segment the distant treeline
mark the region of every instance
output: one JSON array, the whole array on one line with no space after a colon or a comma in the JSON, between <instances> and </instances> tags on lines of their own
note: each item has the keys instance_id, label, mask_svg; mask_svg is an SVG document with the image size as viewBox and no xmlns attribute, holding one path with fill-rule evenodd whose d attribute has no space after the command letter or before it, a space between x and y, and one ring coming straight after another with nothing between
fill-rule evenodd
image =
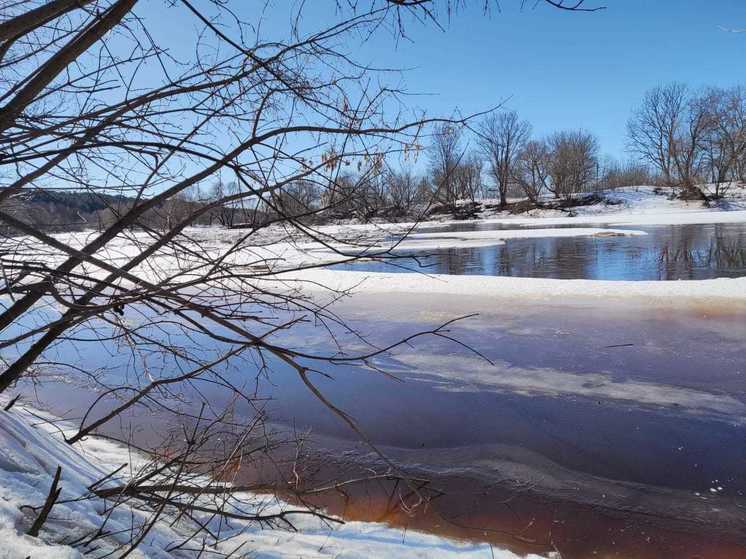
<instances>
[{"instance_id":1,"label":"distant treeline","mask_svg":"<svg viewBox=\"0 0 746 559\"><path fill-rule=\"evenodd\" d=\"M311 180L295 182L275 195L277 206L299 216L322 215L368 219L375 217L415 217L444 207L453 209L457 201L473 201L490 198L497 208L513 208L512 198L520 198L522 208L544 204L551 198L557 203L570 202L579 194L626 186L651 185L671 188L672 195L699 200L722 197L731 184L746 181L746 91L743 87L691 89L685 85L676 83L650 89L630 117L627 129L628 160L623 161L601 156L599 142L595 135L585 130L561 130L543 137L532 137L532 126L513 111L495 112L465 127L449 123L434 127L426 150L429 164L425 172L416 173L407 165L390 168L383 162L362 174L342 174L325 183ZM713 194L706 195L699 187L703 183L714 184Z\"/></svg>"},{"instance_id":2,"label":"distant treeline","mask_svg":"<svg viewBox=\"0 0 746 559\"><path fill-rule=\"evenodd\" d=\"M627 130L629 160L621 162L601 155L598 138L584 130L561 130L543 137L532 137L532 126L513 111L494 112L467 127L448 123L433 128L428 146L405 146L403 164L391 166L385 157L370 157L358 164L357 171L348 171L350 163L279 186L261 199L238 196L240 187L234 182L217 181L207 185L198 185L143 214L134 227L167 228L192 215L194 225L217 225L229 228L259 226L287 216L302 222L322 222L340 219L414 219L437 213L457 211L457 202L493 199L494 208L526 211L538 205L574 203L578 194L620 187L646 184L669 187L683 198L706 199L698 184L714 183L714 197L722 197L730 184L746 181L746 91L743 87L692 89L676 83L651 89L630 117ZM0 209L49 232L109 227L136 203L135 198L96 191L33 189L11 198ZM428 164L425 171L415 172L409 154L426 153Z\"/></svg>"},{"instance_id":3,"label":"distant treeline","mask_svg":"<svg viewBox=\"0 0 746 559\"><path fill-rule=\"evenodd\" d=\"M50 233L91 229L101 230L115 222L137 202L135 198L99 192L75 190L32 189L24 191L2 204L1 210L24 222ZM260 225L268 220L268 216L254 207L247 208L220 204L213 205L207 200L192 200L187 195L169 200L147 212L135 223L134 227L158 229L173 225L190 216L195 216L192 225L217 225L232 227L238 224L249 225ZM17 233L11 226L3 225L3 233L8 234Z\"/></svg>"}]
</instances>

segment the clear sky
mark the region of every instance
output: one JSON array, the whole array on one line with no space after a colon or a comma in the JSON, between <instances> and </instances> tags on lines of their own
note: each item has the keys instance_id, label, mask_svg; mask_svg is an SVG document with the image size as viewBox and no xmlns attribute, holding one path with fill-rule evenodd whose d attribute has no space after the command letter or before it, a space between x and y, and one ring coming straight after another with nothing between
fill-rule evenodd
<instances>
[{"instance_id":1,"label":"clear sky","mask_svg":"<svg viewBox=\"0 0 746 559\"><path fill-rule=\"evenodd\" d=\"M564 128L585 128L599 136L602 154L624 158L626 123L632 109L648 89L663 82L682 81L694 86L746 84L746 32L732 32L746 29L746 0L586 0L588 6L606 6L605 10L589 13L566 12L551 7L539 0L525 0L526 7L521 8L522 0L499 0L499 9L493 8L488 16L481 11L482 0L466 0L467 8L461 9L449 20L441 17L445 29L410 22L406 29L410 40L395 41L390 33L378 33L365 45L349 44L347 48L359 61L380 67L410 68L403 76L405 89L422 95L410 99L413 105L426 109L430 115L451 115L455 107L465 114L484 110L506 100L506 106L517 111L532 123L536 137ZM265 13L262 35L287 34L290 6L298 6L299 0L275 0L269 9L256 11L262 3L248 0L238 8L246 20L255 21L258 13ZM148 3L137 8L154 16L160 30L177 39L184 33L190 33L202 26L184 10L174 15L174 10ZM333 0L306 0L302 28L314 32L332 24Z\"/></svg>"},{"instance_id":2,"label":"clear sky","mask_svg":"<svg viewBox=\"0 0 746 559\"><path fill-rule=\"evenodd\" d=\"M533 9L532 0L525 2L530 7L520 10L521 0L500 0L500 12L494 10L486 17L477 9L463 10L452 18L444 33L433 27L410 26L408 30L413 43L402 42L396 49L385 35L374 40L369 61L414 69L404 74L408 91L432 94L415 101L432 112L448 113L455 107L466 113L487 108L503 99L533 124L536 135L541 135L560 128L586 128L599 136L603 154L624 157L626 120L646 90L660 83L683 81L693 86L746 84L746 33L734 33L723 29L746 29L746 0L587 0L590 5L606 5L606 10L592 13L566 13L541 4Z\"/></svg>"}]
</instances>

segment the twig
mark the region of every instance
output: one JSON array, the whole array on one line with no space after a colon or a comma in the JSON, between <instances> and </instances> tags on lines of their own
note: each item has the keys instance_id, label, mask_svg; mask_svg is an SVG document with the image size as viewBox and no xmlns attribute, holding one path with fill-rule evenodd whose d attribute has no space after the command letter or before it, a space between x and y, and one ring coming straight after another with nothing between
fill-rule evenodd
<instances>
[{"instance_id":1,"label":"twig","mask_svg":"<svg viewBox=\"0 0 746 559\"><path fill-rule=\"evenodd\" d=\"M5 410L3 411L10 411L11 409L19 399L21 394L17 394L16 396L9 401L3 409Z\"/></svg>"},{"instance_id":2,"label":"twig","mask_svg":"<svg viewBox=\"0 0 746 559\"><path fill-rule=\"evenodd\" d=\"M61 475L61 466L57 466L56 472L51 487L44 504L39 514L34 522L27 532L27 534L34 537L38 536L40 530L47 519L52 508L59 497L61 490L58 485Z\"/></svg>"}]
</instances>

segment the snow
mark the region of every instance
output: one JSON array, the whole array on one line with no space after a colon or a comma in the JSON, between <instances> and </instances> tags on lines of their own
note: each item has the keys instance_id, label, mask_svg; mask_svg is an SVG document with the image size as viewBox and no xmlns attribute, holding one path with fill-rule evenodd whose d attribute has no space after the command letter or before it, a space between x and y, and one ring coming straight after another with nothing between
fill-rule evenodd
<instances>
[{"instance_id":1,"label":"snow","mask_svg":"<svg viewBox=\"0 0 746 559\"><path fill-rule=\"evenodd\" d=\"M99 527L107 504L97 498L78 499L91 493L86 488L123 464L128 464L126 471L133 472L145 462L123 447L102 439L90 438L73 447L63 442L58 431L69 426L30 408L17 405L9 411L0 411L0 514L0 559L31 557L35 559L76 559L102 557L126 542L133 526L138 527L149 519L145 512L126 506L115 507L106 525L111 535L95 542L98 547L76 549L61 542L71 541ZM239 521L221 526L222 534L232 536L214 550L226 553L241 546L241 552L258 559L284 557L361 559L373 557L427 558L481 558L516 559L517 555L488 545L458 542L432 535L392 528L376 523L350 522L336 527L304 515L292 518L299 532L262 528ZM174 523L174 517L167 514L160 518L130 558L180 558L204 556L196 550L166 551L170 544L182 541L196 526L184 520ZM62 467L60 498L37 538L24 534L36 516L26 506L39 506L45 501L57 465ZM266 513L285 511L290 506L271 497L244 494ZM197 513L196 518L214 530L220 520ZM126 476L114 479L118 483L126 482Z\"/></svg>"},{"instance_id":2,"label":"snow","mask_svg":"<svg viewBox=\"0 0 746 559\"><path fill-rule=\"evenodd\" d=\"M690 301L721 303L726 301L746 303L746 278L723 278L704 280L660 281L623 281L571 280L515 277L463 276L417 273L385 273L361 272L314 269L300 273L290 272L276 275L277 279L286 282L303 282L308 289L324 289L370 293L388 293L463 296L477 296L493 298L519 298L523 300L537 300L556 301L564 298L607 299L641 298L652 304L657 302Z\"/></svg>"},{"instance_id":3,"label":"snow","mask_svg":"<svg viewBox=\"0 0 746 559\"><path fill-rule=\"evenodd\" d=\"M700 202L690 202L669 199L666 195L656 193L656 188L651 186L621 187L605 193L608 200L616 201L616 205L598 204L573 208L573 216L558 210L533 210L525 214L513 215L502 212L485 216L479 221L486 224L493 223L547 227L554 225L669 225L728 223L739 223L746 222L746 187L733 187L723 204L729 211L716 206L707 208ZM463 221L441 221L438 225L461 223ZM422 223L423 228L430 225Z\"/></svg>"},{"instance_id":4,"label":"snow","mask_svg":"<svg viewBox=\"0 0 746 559\"><path fill-rule=\"evenodd\" d=\"M699 209L683 210L678 207L669 211L664 211L660 208L653 210L644 210L639 213L601 213L597 214L591 213L583 214L572 217L545 217L540 216L534 217L495 218L482 220L483 223L493 223L540 226L565 225L586 225L595 224L640 226L645 225L676 225L697 224L740 223L746 222L746 210L730 211L705 210Z\"/></svg>"},{"instance_id":5,"label":"snow","mask_svg":"<svg viewBox=\"0 0 746 559\"><path fill-rule=\"evenodd\" d=\"M485 230L453 232L423 232L419 229L400 240L389 240L373 243L364 248L365 254L415 250L422 251L456 248L471 248L504 244L505 240L513 239L606 236L630 236L647 235L644 231L628 229L594 228L548 228L545 229ZM312 255L323 262L334 262L340 260L340 255L318 244L307 243L296 247L303 250L306 256ZM334 243L330 246L345 254L355 255L361 253L361 248L352 244Z\"/></svg>"}]
</instances>

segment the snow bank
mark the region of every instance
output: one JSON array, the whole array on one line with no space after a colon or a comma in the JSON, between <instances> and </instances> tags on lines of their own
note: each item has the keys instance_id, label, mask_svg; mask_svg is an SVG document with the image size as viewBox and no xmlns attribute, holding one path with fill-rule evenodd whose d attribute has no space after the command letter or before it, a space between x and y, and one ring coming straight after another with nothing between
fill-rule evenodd
<instances>
[{"instance_id":1,"label":"snow bank","mask_svg":"<svg viewBox=\"0 0 746 559\"><path fill-rule=\"evenodd\" d=\"M596 224L641 226L646 225L675 225L698 224L739 223L746 222L746 210L730 211L706 210L702 209L682 210L678 208L670 211L663 211L657 210L650 213L622 213L588 214L571 217L544 217L548 214L541 214L529 217L492 218L480 220L480 223L493 223L540 226L563 225L585 225Z\"/></svg>"},{"instance_id":2,"label":"snow bank","mask_svg":"<svg viewBox=\"0 0 746 559\"><path fill-rule=\"evenodd\" d=\"M511 215L504 212L485 214L478 222L536 226L606 224L613 225L656 225L738 223L746 222L746 188L735 187L729 191L724 203L730 209L726 211L720 207L705 208L701 202L688 202L669 198L665 194L656 193L656 188L651 186L638 186L621 188L603 192L604 196L615 203L611 205L604 203L572 208L573 216L564 211L535 209L521 215ZM440 221L436 226L461 223L463 221ZM422 229L434 225L428 222L421 224Z\"/></svg>"},{"instance_id":3,"label":"snow bank","mask_svg":"<svg viewBox=\"0 0 746 559\"><path fill-rule=\"evenodd\" d=\"M99 527L107 504L98 498L78 499L91 493L86 488L125 463L131 472L143 462L124 448L104 440L90 438L74 448L61 441L57 427L39 419L39 413L17 405L10 412L0 411L0 539L0 559L14 559L28 557L35 559L81 559L85 557L103 557L128 541L133 525L137 528L149 519L145 513L125 506L115 508L106 526L111 535L97 541L94 548L75 548L60 542L75 540ZM411 531L404 531L373 523L349 522L336 529L307 516L299 516L292 521L300 531L288 532L276 529L264 529L238 521L220 527L221 534L231 536L230 540L215 552L230 553L239 548L241 553L256 558L300 557L309 558L343 557L347 559L378 557L417 558L431 557L517 559L513 553L496 549L486 544L469 544ZM196 526L182 521L172 525L174 518L165 515L154 525L135 552L129 558L189 558L201 556L199 538L193 542L192 550L167 551L169 546L183 540ZM37 515L26 506L39 506L44 503L57 465L62 466L61 495L38 538L24 534ZM289 506L272 498L246 495L255 500L264 513L278 512ZM198 519L214 530L221 520L198 514Z\"/></svg>"},{"instance_id":4,"label":"snow bank","mask_svg":"<svg viewBox=\"0 0 746 559\"><path fill-rule=\"evenodd\" d=\"M625 229L595 228L548 228L545 229L485 230L453 232L417 232L409 234L400 241L391 240L370 245L364 249L366 253L377 253L415 250L422 251L456 248L471 248L503 244L507 239L612 236L628 236L647 235L644 231ZM322 262L333 262L339 260L339 255L319 245L310 243L296 247L304 250L306 255L312 254ZM345 254L356 255L361 253L362 248L344 244L333 244L335 249Z\"/></svg>"},{"instance_id":5,"label":"snow bank","mask_svg":"<svg viewBox=\"0 0 746 559\"><path fill-rule=\"evenodd\" d=\"M704 280L660 281L621 281L575 280L490 276L463 276L417 273L385 273L361 272L315 269L297 273L277 274L277 278L287 282L307 282L308 288L317 289L325 288L341 291L361 291L367 293L401 293L458 296L478 296L494 298L544 299L556 302L564 297L615 299L640 298L650 302L659 301L726 300L734 302L746 302L746 278L723 278Z\"/></svg>"}]
</instances>

